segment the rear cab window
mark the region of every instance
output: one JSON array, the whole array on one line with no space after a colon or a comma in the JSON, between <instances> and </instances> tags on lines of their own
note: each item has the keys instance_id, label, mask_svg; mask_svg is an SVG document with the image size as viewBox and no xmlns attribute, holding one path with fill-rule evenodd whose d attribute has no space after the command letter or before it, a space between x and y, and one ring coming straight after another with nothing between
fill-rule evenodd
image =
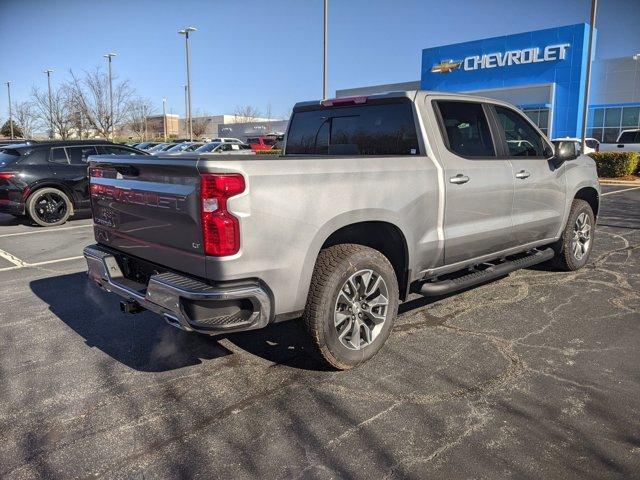
<instances>
[{"instance_id":1,"label":"rear cab window","mask_svg":"<svg viewBox=\"0 0 640 480\"><path fill-rule=\"evenodd\" d=\"M496 157L496 151L488 121L485 111L481 103L461 101L446 101L438 100L436 102L441 131L447 147L452 153L465 158L477 158Z\"/></svg>"},{"instance_id":2,"label":"rear cab window","mask_svg":"<svg viewBox=\"0 0 640 480\"><path fill-rule=\"evenodd\" d=\"M286 154L319 155L342 155L373 156L394 155L398 156L415 155L420 153L412 102L407 99L394 99L390 101L352 105L313 108L294 112L292 117L287 139Z\"/></svg>"}]
</instances>

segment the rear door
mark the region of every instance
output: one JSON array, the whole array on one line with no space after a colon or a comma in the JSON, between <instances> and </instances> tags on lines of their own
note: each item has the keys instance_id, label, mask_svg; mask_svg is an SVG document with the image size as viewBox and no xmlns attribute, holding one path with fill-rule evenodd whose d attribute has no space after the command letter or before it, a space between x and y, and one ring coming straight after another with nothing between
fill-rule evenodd
<instances>
[{"instance_id":1,"label":"rear door","mask_svg":"<svg viewBox=\"0 0 640 480\"><path fill-rule=\"evenodd\" d=\"M92 146L83 145L77 146L65 147L69 163L64 169L68 172L66 183L73 192L76 201L76 205L80 208L86 208L89 204L89 196L88 165L88 156L97 154L96 147Z\"/></svg>"},{"instance_id":2,"label":"rear door","mask_svg":"<svg viewBox=\"0 0 640 480\"><path fill-rule=\"evenodd\" d=\"M495 113L503 149L512 166L512 173L515 184L513 207L513 228L515 239L519 246L540 240L553 238L560 229L565 207L566 185L566 163L557 169L549 159L553 153L551 147L542 135L525 116L511 108L497 105L491 107Z\"/></svg>"},{"instance_id":3,"label":"rear door","mask_svg":"<svg viewBox=\"0 0 640 480\"><path fill-rule=\"evenodd\" d=\"M200 214L200 178L197 168L197 160L179 156L161 158L143 155L126 156L118 155L108 156L104 155L91 158L91 194L96 240L100 243L117 249L131 255L187 273L205 277L205 267Z\"/></svg>"},{"instance_id":4,"label":"rear door","mask_svg":"<svg viewBox=\"0 0 640 480\"><path fill-rule=\"evenodd\" d=\"M445 173L445 209L444 226L445 248L445 264L449 265L506 249L515 245L511 217L514 182L511 165L508 160L499 157L498 142L492 133L489 122L488 107L483 103L468 101L435 100L434 106L444 144L440 150Z\"/></svg>"}]
</instances>

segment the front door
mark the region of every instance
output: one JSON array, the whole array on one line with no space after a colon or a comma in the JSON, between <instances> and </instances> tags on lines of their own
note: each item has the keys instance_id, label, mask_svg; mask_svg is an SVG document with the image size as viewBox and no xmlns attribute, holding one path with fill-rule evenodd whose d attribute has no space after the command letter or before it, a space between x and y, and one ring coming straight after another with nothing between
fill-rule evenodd
<instances>
[{"instance_id":1,"label":"front door","mask_svg":"<svg viewBox=\"0 0 640 480\"><path fill-rule=\"evenodd\" d=\"M550 145L525 116L511 108L495 105L494 109L503 146L512 166L512 174L515 181L513 208L513 231L517 245L523 245L545 239L551 239L559 232L564 214L566 190L565 163L557 169L549 159L553 153Z\"/></svg>"},{"instance_id":2,"label":"front door","mask_svg":"<svg viewBox=\"0 0 640 480\"><path fill-rule=\"evenodd\" d=\"M439 122L444 144L440 149L445 173L445 215L444 219L445 255L445 264L449 265L506 249L515 245L512 230L511 216L513 199L514 179L510 162L498 156L497 143L489 126L488 107L480 102L437 100L435 104L435 112Z\"/></svg>"}]
</instances>

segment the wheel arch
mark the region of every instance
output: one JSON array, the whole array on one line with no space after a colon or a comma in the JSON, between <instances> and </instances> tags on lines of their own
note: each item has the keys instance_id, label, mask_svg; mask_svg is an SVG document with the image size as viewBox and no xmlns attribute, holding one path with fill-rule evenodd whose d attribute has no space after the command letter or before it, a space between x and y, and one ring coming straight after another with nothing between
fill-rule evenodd
<instances>
[{"instance_id":1,"label":"wheel arch","mask_svg":"<svg viewBox=\"0 0 640 480\"><path fill-rule=\"evenodd\" d=\"M45 188L54 188L60 190L68 197L70 201L72 206L72 210L71 214L73 214L76 207L76 202L74 198L73 192L63 183L49 180L46 180L30 186L28 190L24 196L25 206L29 198L36 192Z\"/></svg>"},{"instance_id":2,"label":"wheel arch","mask_svg":"<svg viewBox=\"0 0 640 480\"><path fill-rule=\"evenodd\" d=\"M600 197L599 193L595 188L590 186L580 188L574 195L574 199L580 199L586 201L591 207L593 211L595 217L597 218L598 214L600 201Z\"/></svg>"},{"instance_id":3,"label":"wheel arch","mask_svg":"<svg viewBox=\"0 0 640 480\"><path fill-rule=\"evenodd\" d=\"M410 240L406 238L401 222L391 216L388 212L366 213L356 214L352 212L347 216L340 216L327 223L318 233L307 253L300 279L298 293L299 302L306 301L312 276L316 261L321 250L330 246L343 243L351 243L370 247L380 251L391 263L397 276L400 295L400 299L404 300L407 296L411 277L410 264L411 259Z\"/></svg>"}]
</instances>

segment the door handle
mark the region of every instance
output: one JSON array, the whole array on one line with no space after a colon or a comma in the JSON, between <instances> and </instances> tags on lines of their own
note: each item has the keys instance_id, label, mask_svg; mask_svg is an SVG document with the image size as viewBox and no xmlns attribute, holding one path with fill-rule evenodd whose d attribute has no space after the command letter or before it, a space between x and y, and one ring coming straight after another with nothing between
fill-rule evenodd
<instances>
[{"instance_id":1,"label":"door handle","mask_svg":"<svg viewBox=\"0 0 640 480\"><path fill-rule=\"evenodd\" d=\"M523 170L519 171L521 172L516 173L515 177L521 179L525 179L529 177L531 175L530 172Z\"/></svg>"},{"instance_id":2,"label":"door handle","mask_svg":"<svg viewBox=\"0 0 640 480\"><path fill-rule=\"evenodd\" d=\"M463 184L469 181L469 177L462 174L458 174L455 176L450 178L450 183L457 184Z\"/></svg>"}]
</instances>

